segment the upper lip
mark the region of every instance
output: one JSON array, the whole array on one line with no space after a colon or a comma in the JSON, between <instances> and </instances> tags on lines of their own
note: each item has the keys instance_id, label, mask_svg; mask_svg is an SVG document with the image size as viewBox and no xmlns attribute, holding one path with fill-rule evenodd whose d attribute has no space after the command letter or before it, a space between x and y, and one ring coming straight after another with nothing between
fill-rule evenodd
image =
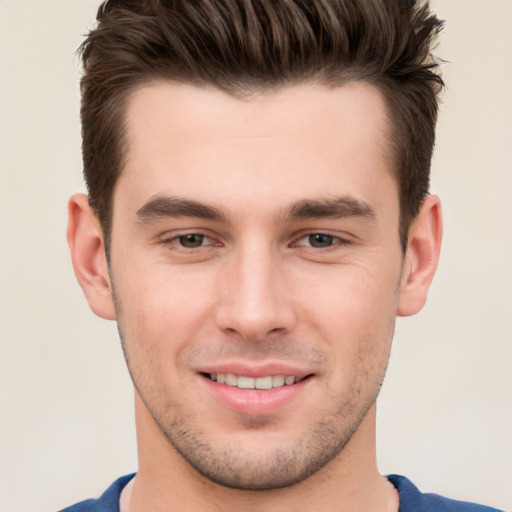
<instances>
[{"instance_id":1,"label":"upper lip","mask_svg":"<svg viewBox=\"0 0 512 512\"><path fill-rule=\"evenodd\" d=\"M209 374L231 374L239 376L245 376L254 378L283 375L286 376L293 376L300 379L312 374L313 372L289 364L276 362L272 363L251 363L231 362L229 363L217 363L198 368L198 373Z\"/></svg>"}]
</instances>

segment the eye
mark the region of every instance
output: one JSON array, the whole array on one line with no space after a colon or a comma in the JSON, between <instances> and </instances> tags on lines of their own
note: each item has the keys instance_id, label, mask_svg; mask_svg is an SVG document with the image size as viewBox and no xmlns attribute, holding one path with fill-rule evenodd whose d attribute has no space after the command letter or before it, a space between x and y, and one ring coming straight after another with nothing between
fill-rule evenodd
<instances>
[{"instance_id":1,"label":"eye","mask_svg":"<svg viewBox=\"0 0 512 512\"><path fill-rule=\"evenodd\" d=\"M334 245L344 244L345 242L341 239L332 235L324 233L311 233L301 237L295 244L297 246L319 248L328 248Z\"/></svg>"},{"instance_id":2,"label":"eye","mask_svg":"<svg viewBox=\"0 0 512 512\"><path fill-rule=\"evenodd\" d=\"M219 251L224 245L214 232L211 237L204 232L185 229L179 231L163 233L157 243L163 252L161 254L171 262L180 263L194 263L209 260L219 255Z\"/></svg>"},{"instance_id":3,"label":"eye","mask_svg":"<svg viewBox=\"0 0 512 512\"><path fill-rule=\"evenodd\" d=\"M210 238L205 235L194 233L190 233L188 234L179 236L176 239L182 247L189 248L197 248L206 245L210 244L213 242Z\"/></svg>"},{"instance_id":4,"label":"eye","mask_svg":"<svg viewBox=\"0 0 512 512\"><path fill-rule=\"evenodd\" d=\"M323 248L331 246L335 242L335 238L330 235L322 233L311 234L306 237L308 242L312 247L319 248Z\"/></svg>"}]
</instances>

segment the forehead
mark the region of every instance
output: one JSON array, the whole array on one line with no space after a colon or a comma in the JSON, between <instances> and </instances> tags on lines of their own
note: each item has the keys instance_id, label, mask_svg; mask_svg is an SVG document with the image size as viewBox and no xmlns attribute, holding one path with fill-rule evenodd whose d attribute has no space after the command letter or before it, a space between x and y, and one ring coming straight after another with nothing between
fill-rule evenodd
<instances>
[{"instance_id":1,"label":"forehead","mask_svg":"<svg viewBox=\"0 0 512 512\"><path fill-rule=\"evenodd\" d=\"M164 82L145 85L133 93L129 100L126 113L127 159L115 192L114 207L119 194L132 194L131 200L140 202L157 195L177 195L207 202L221 203L235 207L237 197L241 205L258 206L263 200L267 208L302 199L306 196L347 195L360 196L383 181L395 188L388 154L386 109L381 93L373 86L356 81L334 89L318 84L297 85L238 98L212 88ZM375 200L382 201L387 197L374 192Z\"/></svg>"}]
</instances>

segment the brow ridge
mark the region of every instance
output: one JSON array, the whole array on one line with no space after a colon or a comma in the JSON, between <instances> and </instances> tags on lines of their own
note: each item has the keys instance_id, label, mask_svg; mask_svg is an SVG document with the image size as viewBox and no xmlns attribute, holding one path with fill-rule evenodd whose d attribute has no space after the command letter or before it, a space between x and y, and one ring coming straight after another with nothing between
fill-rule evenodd
<instances>
[{"instance_id":1,"label":"brow ridge","mask_svg":"<svg viewBox=\"0 0 512 512\"><path fill-rule=\"evenodd\" d=\"M284 216L288 221L300 220L330 218L335 219L339 218L358 217L373 219L376 217L373 207L367 202L347 196L324 200L305 199L296 202L289 208L285 212Z\"/></svg>"},{"instance_id":2,"label":"brow ridge","mask_svg":"<svg viewBox=\"0 0 512 512\"><path fill-rule=\"evenodd\" d=\"M372 206L366 202L347 196L324 200L312 199L304 199L296 202L286 208L282 217L286 221L290 222L310 219L359 217L373 219L375 218L375 212ZM226 216L221 209L194 200L177 197L156 196L143 205L137 212L137 217L141 223L162 218L173 218L188 217L216 221L226 221Z\"/></svg>"},{"instance_id":3,"label":"brow ridge","mask_svg":"<svg viewBox=\"0 0 512 512\"><path fill-rule=\"evenodd\" d=\"M143 222L171 217L172 218L191 217L215 221L222 221L226 220L224 213L219 209L193 200L177 197L156 196L143 205L136 213L138 219Z\"/></svg>"}]
</instances>

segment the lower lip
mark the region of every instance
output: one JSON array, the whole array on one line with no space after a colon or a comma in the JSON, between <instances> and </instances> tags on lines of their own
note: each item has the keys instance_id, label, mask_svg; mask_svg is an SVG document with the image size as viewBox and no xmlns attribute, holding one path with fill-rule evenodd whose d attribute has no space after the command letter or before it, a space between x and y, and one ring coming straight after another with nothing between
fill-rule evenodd
<instances>
[{"instance_id":1,"label":"lower lip","mask_svg":"<svg viewBox=\"0 0 512 512\"><path fill-rule=\"evenodd\" d=\"M309 377L295 384L264 390L244 389L221 384L211 380L207 377L201 376L209 391L213 395L215 399L235 412L247 415L264 415L273 413L289 404L297 398L311 382L312 377Z\"/></svg>"}]
</instances>

